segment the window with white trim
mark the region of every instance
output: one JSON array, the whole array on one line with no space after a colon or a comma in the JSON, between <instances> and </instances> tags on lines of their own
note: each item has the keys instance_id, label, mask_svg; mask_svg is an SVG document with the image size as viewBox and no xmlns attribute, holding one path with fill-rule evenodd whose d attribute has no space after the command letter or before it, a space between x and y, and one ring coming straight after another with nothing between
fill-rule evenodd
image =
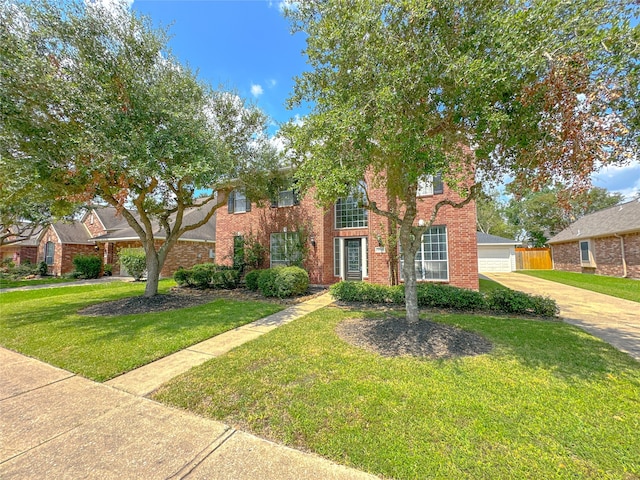
<instances>
[{"instance_id":1,"label":"window with white trim","mask_svg":"<svg viewBox=\"0 0 640 480\"><path fill-rule=\"evenodd\" d=\"M416 277L418 281L446 281L449 279L448 266L448 251L446 226L435 226L430 228L422 235L422 239L419 250L416 254L415 261ZM401 273L404 263L404 259L401 255Z\"/></svg>"},{"instance_id":2,"label":"window with white trim","mask_svg":"<svg viewBox=\"0 0 640 480\"><path fill-rule=\"evenodd\" d=\"M591 265L593 264L593 254L590 240L579 241L581 261L582 264Z\"/></svg>"},{"instance_id":3,"label":"window with white trim","mask_svg":"<svg viewBox=\"0 0 640 480\"><path fill-rule=\"evenodd\" d=\"M45 263L50 266L54 264L55 247L55 243L48 241L50 242L46 242L45 247Z\"/></svg>"},{"instance_id":4,"label":"window with white trim","mask_svg":"<svg viewBox=\"0 0 640 480\"><path fill-rule=\"evenodd\" d=\"M442 180L441 175L436 175L435 177L432 175L422 175L418 180L416 194L417 197L426 196L430 196L444 193L443 192L443 184Z\"/></svg>"},{"instance_id":5,"label":"window with white trim","mask_svg":"<svg viewBox=\"0 0 640 480\"><path fill-rule=\"evenodd\" d=\"M228 201L228 213L243 213L251 211L251 202L247 198L244 191L239 189L233 191L229 194Z\"/></svg>"},{"instance_id":6,"label":"window with white trim","mask_svg":"<svg viewBox=\"0 0 640 480\"><path fill-rule=\"evenodd\" d=\"M356 194L338 199L335 205L335 229L350 228L363 228L368 227L368 211L363 205L364 191L364 187L360 187Z\"/></svg>"},{"instance_id":7,"label":"window with white trim","mask_svg":"<svg viewBox=\"0 0 640 480\"><path fill-rule=\"evenodd\" d=\"M299 265L302 260L302 246L299 232L280 232L270 234L270 267L284 266Z\"/></svg>"},{"instance_id":8,"label":"window with white trim","mask_svg":"<svg viewBox=\"0 0 640 480\"><path fill-rule=\"evenodd\" d=\"M341 276L341 240L339 237L335 237L334 240L334 276L339 277Z\"/></svg>"}]
</instances>

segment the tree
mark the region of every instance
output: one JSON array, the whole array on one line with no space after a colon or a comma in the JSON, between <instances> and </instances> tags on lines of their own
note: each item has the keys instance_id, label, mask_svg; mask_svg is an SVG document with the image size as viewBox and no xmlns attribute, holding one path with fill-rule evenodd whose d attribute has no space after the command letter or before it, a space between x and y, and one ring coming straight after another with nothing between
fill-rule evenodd
<instances>
[{"instance_id":1,"label":"tree","mask_svg":"<svg viewBox=\"0 0 640 480\"><path fill-rule=\"evenodd\" d=\"M11 53L2 59L3 80L0 92L3 103L0 137L5 161L13 165L22 163L45 179L57 196L72 202L103 201L116 208L138 235L145 251L148 275L145 297L157 294L159 273L170 250L185 232L198 228L209 220L217 209L225 204L232 188L246 186L248 196L255 195L267 166L277 167L276 153L267 140L265 115L231 92L215 91L199 81L194 73L177 62L167 50L166 31L152 29L149 20L135 15L123 5L112 5L109 9L99 3L69 2L62 4L40 1L2 5L2 51ZM183 222L185 210L198 207L203 212L196 223ZM205 188L209 193L203 197L196 190ZM165 240L157 240L159 230Z\"/></svg>"},{"instance_id":2,"label":"tree","mask_svg":"<svg viewBox=\"0 0 640 480\"><path fill-rule=\"evenodd\" d=\"M636 108L638 85L638 27L630 28L628 21L639 9L632 1L607 2L600 0L573 2L480 2L476 0L397 0L311 0L297 3L286 11L294 30L308 34L306 53L311 70L297 78L290 105L306 102L312 107L302 126L288 126L286 133L300 162L297 174L303 186L315 185L317 200L325 204L349 193L369 174L375 185L387 188L387 205L366 202L368 209L397 223L401 247L406 258L414 258L422 236L441 208L460 208L470 203L481 189L473 177L474 169L482 179L494 181L509 173L522 187L535 188L553 179L577 190L585 187L595 166L625 160L637 140L638 112ZM416 194L418 179L439 174L451 190L461 195L435 203L431 217L418 224ZM404 263L407 319L418 320L416 277L411 260Z\"/></svg>"},{"instance_id":3,"label":"tree","mask_svg":"<svg viewBox=\"0 0 640 480\"><path fill-rule=\"evenodd\" d=\"M514 238L518 230L507 222L506 211L507 204L500 198L500 194L496 189L489 192L482 191L476 199L477 223L477 231L485 233L495 235L507 238Z\"/></svg>"},{"instance_id":4,"label":"tree","mask_svg":"<svg viewBox=\"0 0 640 480\"><path fill-rule=\"evenodd\" d=\"M588 214L620 203L624 197L618 193L612 193L600 187L594 187L575 196L565 201L561 200L563 193L558 187L548 187L536 192L530 192L510 201L506 209L506 214L511 225L520 231L521 238L528 240L531 245L537 247L543 247L551 237L558 233L579 218Z\"/></svg>"}]
</instances>

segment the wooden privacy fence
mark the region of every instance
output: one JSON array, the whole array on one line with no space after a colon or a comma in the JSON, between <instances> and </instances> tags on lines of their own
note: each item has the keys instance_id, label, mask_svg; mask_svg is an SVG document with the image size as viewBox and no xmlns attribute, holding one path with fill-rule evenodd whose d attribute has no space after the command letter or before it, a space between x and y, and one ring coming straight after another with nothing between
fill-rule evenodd
<instances>
[{"instance_id":1,"label":"wooden privacy fence","mask_svg":"<svg viewBox=\"0 0 640 480\"><path fill-rule=\"evenodd\" d=\"M516 270L541 270L552 269L552 261L550 248L530 248L516 247Z\"/></svg>"}]
</instances>

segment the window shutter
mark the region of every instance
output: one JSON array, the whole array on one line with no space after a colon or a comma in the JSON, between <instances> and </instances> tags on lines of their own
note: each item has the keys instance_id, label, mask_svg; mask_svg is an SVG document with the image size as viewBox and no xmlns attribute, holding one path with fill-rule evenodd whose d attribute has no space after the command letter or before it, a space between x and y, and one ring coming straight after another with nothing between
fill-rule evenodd
<instances>
[{"instance_id":1,"label":"window shutter","mask_svg":"<svg viewBox=\"0 0 640 480\"><path fill-rule=\"evenodd\" d=\"M232 214L234 211L235 191L233 191L229 193L228 200L228 213Z\"/></svg>"},{"instance_id":2,"label":"window shutter","mask_svg":"<svg viewBox=\"0 0 640 480\"><path fill-rule=\"evenodd\" d=\"M245 207L245 212L250 212L251 210L251 201L247 196L245 199L246 209Z\"/></svg>"},{"instance_id":3,"label":"window shutter","mask_svg":"<svg viewBox=\"0 0 640 480\"><path fill-rule=\"evenodd\" d=\"M298 194L298 190L295 188L292 189L293 197L293 204L295 205L299 205L300 203L299 197Z\"/></svg>"},{"instance_id":4,"label":"window shutter","mask_svg":"<svg viewBox=\"0 0 640 480\"><path fill-rule=\"evenodd\" d=\"M437 174L433 179L433 191L434 195L439 194L443 194L444 192L444 185L442 180L442 176L441 174Z\"/></svg>"},{"instance_id":5,"label":"window shutter","mask_svg":"<svg viewBox=\"0 0 640 480\"><path fill-rule=\"evenodd\" d=\"M271 198L271 207L273 208L277 208L278 206L278 198L274 196L274 197Z\"/></svg>"}]
</instances>

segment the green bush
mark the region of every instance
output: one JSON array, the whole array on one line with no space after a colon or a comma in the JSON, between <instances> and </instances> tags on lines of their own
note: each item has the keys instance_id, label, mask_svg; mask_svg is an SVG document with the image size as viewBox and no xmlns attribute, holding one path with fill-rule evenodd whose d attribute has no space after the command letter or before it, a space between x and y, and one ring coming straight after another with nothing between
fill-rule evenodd
<instances>
[{"instance_id":1,"label":"green bush","mask_svg":"<svg viewBox=\"0 0 640 480\"><path fill-rule=\"evenodd\" d=\"M552 317L560 313L554 299L531 295L507 289L497 289L486 294L475 291L442 284L422 283L417 285L418 307L439 308L446 308L467 311L491 310L499 313L533 315L547 317ZM404 285L394 286L387 286L371 284L363 282L340 282L330 287L330 293L338 300L348 302L387 303L402 305L405 301L404 290Z\"/></svg>"},{"instance_id":2,"label":"green bush","mask_svg":"<svg viewBox=\"0 0 640 480\"><path fill-rule=\"evenodd\" d=\"M538 316L551 317L555 316L560 312L555 300L550 298L528 294L508 289L496 289L486 294L486 299L489 309L503 313L536 315Z\"/></svg>"},{"instance_id":3,"label":"green bush","mask_svg":"<svg viewBox=\"0 0 640 480\"><path fill-rule=\"evenodd\" d=\"M146 270L146 256L144 250L141 248L123 248L119 250L118 254L121 264L132 277L137 281L142 278Z\"/></svg>"},{"instance_id":4,"label":"green bush","mask_svg":"<svg viewBox=\"0 0 640 480\"><path fill-rule=\"evenodd\" d=\"M248 290L254 291L258 291L258 281L260 276L264 270L252 270L245 275L245 283Z\"/></svg>"},{"instance_id":5,"label":"green bush","mask_svg":"<svg viewBox=\"0 0 640 480\"><path fill-rule=\"evenodd\" d=\"M284 298L302 294L307 291L309 283L308 273L304 269L294 266L288 267L279 267L263 270L258 279L258 288L265 297L273 297Z\"/></svg>"},{"instance_id":6,"label":"green bush","mask_svg":"<svg viewBox=\"0 0 640 480\"><path fill-rule=\"evenodd\" d=\"M39 262L37 269L39 275L42 276L47 276L48 274L48 266L45 261L40 261L42 262Z\"/></svg>"},{"instance_id":7,"label":"green bush","mask_svg":"<svg viewBox=\"0 0 640 480\"><path fill-rule=\"evenodd\" d=\"M76 255L72 260L76 271L81 278L90 279L94 279L99 277L102 269L102 260L100 257L93 255Z\"/></svg>"},{"instance_id":8,"label":"green bush","mask_svg":"<svg viewBox=\"0 0 640 480\"><path fill-rule=\"evenodd\" d=\"M113 265L108 263L103 265L103 274L106 276L112 276L113 272Z\"/></svg>"},{"instance_id":9,"label":"green bush","mask_svg":"<svg viewBox=\"0 0 640 480\"><path fill-rule=\"evenodd\" d=\"M190 269L179 268L174 274L174 280L181 286L186 286L203 289L207 288L222 289L233 289L238 286L240 278L240 272L232 267L226 266L222 266L211 263L197 264Z\"/></svg>"}]
</instances>

